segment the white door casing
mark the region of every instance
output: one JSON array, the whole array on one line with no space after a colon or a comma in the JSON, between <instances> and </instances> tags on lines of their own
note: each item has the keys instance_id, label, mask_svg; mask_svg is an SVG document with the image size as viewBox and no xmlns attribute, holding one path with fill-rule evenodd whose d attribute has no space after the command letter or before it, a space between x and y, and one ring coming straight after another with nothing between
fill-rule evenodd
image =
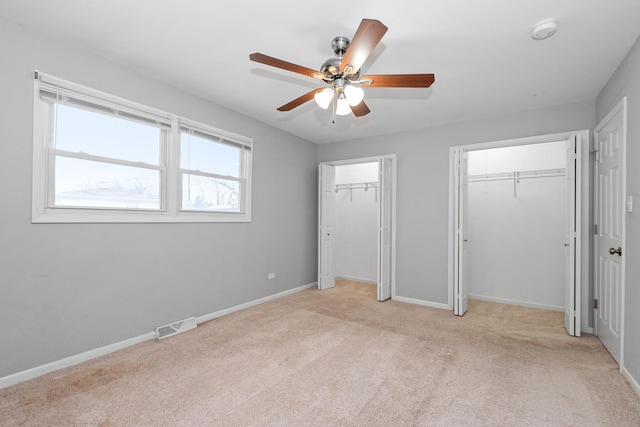
<instances>
[{"instance_id":1,"label":"white door casing","mask_svg":"<svg viewBox=\"0 0 640 427\"><path fill-rule=\"evenodd\" d=\"M379 161L379 176L378 185L379 189L378 208L378 264L377 287L377 301L383 301L391 298L391 273L392 231L391 227L392 221L392 201L391 197L392 187L392 160L389 158L381 158Z\"/></svg>"},{"instance_id":2,"label":"white door casing","mask_svg":"<svg viewBox=\"0 0 640 427\"><path fill-rule=\"evenodd\" d=\"M318 242L319 246L318 251L318 289L327 289L335 287L335 269L333 239L333 231L335 220L335 167L327 164L321 164L319 168L319 229Z\"/></svg>"},{"instance_id":3,"label":"white door casing","mask_svg":"<svg viewBox=\"0 0 640 427\"><path fill-rule=\"evenodd\" d=\"M454 266L454 314L460 316L465 314L468 306L467 251L467 246L468 240L467 236L468 224L467 204L468 196L468 153L462 148L455 149L455 168L456 166L454 189L455 193L454 208L455 215Z\"/></svg>"},{"instance_id":4,"label":"white door casing","mask_svg":"<svg viewBox=\"0 0 640 427\"><path fill-rule=\"evenodd\" d=\"M597 305L595 312L595 322L596 334L615 360L622 366L624 335L624 288L625 278L624 274L625 254L624 247L625 213L625 192L626 106L626 97L596 126L595 190L594 223L596 227L594 246L595 258L594 266L595 294Z\"/></svg>"},{"instance_id":5,"label":"white door casing","mask_svg":"<svg viewBox=\"0 0 640 427\"><path fill-rule=\"evenodd\" d=\"M478 143L450 148L449 205L449 260L448 264L449 272L449 299L448 306L457 314L463 300L456 296L464 294L465 278L465 268L464 233L465 229L462 230L462 239L459 239L458 227L460 220L464 220L464 212L458 212L460 201L464 202L464 198L460 198L461 193L459 183L461 179L460 175L463 171L459 167L461 156L461 151L480 150L559 141L566 140L575 133L581 141L589 140L589 130L583 130L575 132L569 132L482 143ZM586 318L580 317L580 309L584 310L588 309L588 303L586 299L588 294L587 270L589 265L587 242L581 239L589 230L587 223L580 218L585 218L590 198L588 194L589 188L588 176L589 166L585 151L589 145L582 146L582 153L578 149L577 158L578 162L576 179L580 180L578 190L576 194L576 230L577 234L575 243L576 251L576 285L579 289L574 291L576 306L576 321L574 330L593 332L586 323ZM462 264L458 256L458 253L462 254Z\"/></svg>"},{"instance_id":6,"label":"white door casing","mask_svg":"<svg viewBox=\"0 0 640 427\"><path fill-rule=\"evenodd\" d=\"M379 229L386 229L385 233L378 232L377 268L378 300L383 300L396 297L395 282L395 259L396 255L395 238L395 213L396 157L394 153L381 156L324 162L319 165L319 174L318 255L318 289L327 289L335 287L335 250L334 246L336 202L335 189L335 166L359 164L363 163L378 162L379 166L379 173L384 173L384 179L380 177L378 190L379 210ZM386 259L384 263L380 263L382 258Z\"/></svg>"},{"instance_id":7,"label":"white door casing","mask_svg":"<svg viewBox=\"0 0 640 427\"><path fill-rule=\"evenodd\" d=\"M580 336L580 311L580 293L581 287L580 272L581 224L581 165L582 161L581 154L582 153L580 135L573 134L566 141L566 162L565 233L565 328L570 336Z\"/></svg>"}]
</instances>

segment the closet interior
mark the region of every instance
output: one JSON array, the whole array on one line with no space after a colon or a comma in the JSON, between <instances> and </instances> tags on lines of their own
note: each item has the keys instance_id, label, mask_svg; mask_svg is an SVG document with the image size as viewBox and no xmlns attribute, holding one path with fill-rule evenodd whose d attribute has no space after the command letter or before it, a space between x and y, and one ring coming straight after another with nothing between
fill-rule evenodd
<instances>
[{"instance_id":1,"label":"closet interior","mask_svg":"<svg viewBox=\"0 0 640 427\"><path fill-rule=\"evenodd\" d=\"M379 163L375 162L341 165L335 167L335 190L336 194L335 213L335 273L337 278L375 284L377 280L378 210L378 198L380 197L378 185Z\"/></svg>"},{"instance_id":2,"label":"closet interior","mask_svg":"<svg viewBox=\"0 0 640 427\"><path fill-rule=\"evenodd\" d=\"M469 151L468 176L468 290L470 299L489 301L560 311L564 311L565 287L565 232L566 162L565 141L507 147L474 151Z\"/></svg>"}]
</instances>

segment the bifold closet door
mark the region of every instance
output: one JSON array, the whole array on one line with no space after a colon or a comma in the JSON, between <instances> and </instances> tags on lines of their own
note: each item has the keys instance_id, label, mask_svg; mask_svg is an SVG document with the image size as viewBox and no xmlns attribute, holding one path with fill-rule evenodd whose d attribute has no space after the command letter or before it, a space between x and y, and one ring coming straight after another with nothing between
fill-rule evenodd
<instances>
[{"instance_id":1,"label":"bifold closet door","mask_svg":"<svg viewBox=\"0 0 640 427\"><path fill-rule=\"evenodd\" d=\"M580 209L581 203L580 199L581 189L581 149L579 135L572 135L566 142L566 158L567 162L566 173L565 244L565 328L570 336L580 336L580 259L579 255L580 241Z\"/></svg>"},{"instance_id":2,"label":"bifold closet door","mask_svg":"<svg viewBox=\"0 0 640 427\"><path fill-rule=\"evenodd\" d=\"M392 201L391 197L392 185L392 159L386 158L381 158L379 162L379 184L380 196L378 199L378 260L377 297L378 301L383 301L391 298L391 243L392 233L391 229Z\"/></svg>"},{"instance_id":3,"label":"bifold closet door","mask_svg":"<svg viewBox=\"0 0 640 427\"><path fill-rule=\"evenodd\" d=\"M468 239L467 235L468 227L468 215L467 211L468 199L468 153L461 148L455 150L455 197L454 201L455 205L454 210L455 214L454 261L454 314L460 316L466 313L468 305L468 286L467 273L468 269L467 250Z\"/></svg>"},{"instance_id":4,"label":"bifold closet door","mask_svg":"<svg viewBox=\"0 0 640 427\"><path fill-rule=\"evenodd\" d=\"M318 289L326 289L335 287L335 283L334 240L333 236L335 219L335 167L330 165L321 164L319 170L319 233L318 242L319 246L318 251Z\"/></svg>"}]
</instances>

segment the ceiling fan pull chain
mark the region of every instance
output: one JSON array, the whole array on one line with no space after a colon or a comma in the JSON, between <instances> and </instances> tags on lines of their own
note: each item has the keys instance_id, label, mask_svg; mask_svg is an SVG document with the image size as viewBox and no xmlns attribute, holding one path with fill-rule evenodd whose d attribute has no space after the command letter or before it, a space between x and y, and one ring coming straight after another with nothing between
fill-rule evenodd
<instances>
[{"instance_id":1,"label":"ceiling fan pull chain","mask_svg":"<svg viewBox=\"0 0 640 427\"><path fill-rule=\"evenodd\" d=\"M335 99L333 100L332 101L332 124L336 125L335 124L335 115L337 100Z\"/></svg>"}]
</instances>

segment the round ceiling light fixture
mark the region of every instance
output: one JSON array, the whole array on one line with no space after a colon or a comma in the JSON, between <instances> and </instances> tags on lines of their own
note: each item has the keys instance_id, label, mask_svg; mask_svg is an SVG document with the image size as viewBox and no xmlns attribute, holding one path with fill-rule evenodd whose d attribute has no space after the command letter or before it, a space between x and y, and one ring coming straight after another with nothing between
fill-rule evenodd
<instances>
[{"instance_id":1,"label":"round ceiling light fixture","mask_svg":"<svg viewBox=\"0 0 640 427\"><path fill-rule=\"evenodd\" d=\"M533 27L532 34L532 38L535 40L544 40L549 38L555 34L557 30L557 22L554 20L546 20L537 24Z\"/></svg>"}]
</instances>

